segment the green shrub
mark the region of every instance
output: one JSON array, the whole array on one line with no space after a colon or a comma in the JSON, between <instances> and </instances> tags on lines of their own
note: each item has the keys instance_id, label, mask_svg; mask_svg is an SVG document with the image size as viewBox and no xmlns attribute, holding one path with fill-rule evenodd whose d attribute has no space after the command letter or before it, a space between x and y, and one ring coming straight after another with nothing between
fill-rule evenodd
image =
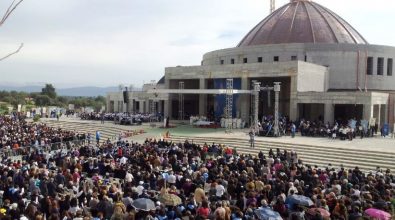
<instances>
[{"instance_id":1,"label":"green shrub","mask_svg":"<svg viewBox=\"0 0 395 220\"><path fill-rule=\"evenodd\" d=\"M34 115L33 120L34 122L38 122L40 120L41 116L39 114L35 114L37 115Z\"/></svg>"}]
</instances>

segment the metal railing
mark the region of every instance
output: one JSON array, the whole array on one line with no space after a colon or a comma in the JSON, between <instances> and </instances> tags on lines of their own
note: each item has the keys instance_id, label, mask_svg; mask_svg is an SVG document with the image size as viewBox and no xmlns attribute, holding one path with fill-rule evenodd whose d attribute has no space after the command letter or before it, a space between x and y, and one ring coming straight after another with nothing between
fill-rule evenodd
<instances>
[{"instance_id":1,"label":"metal railing","mask_svg":"<svg viewBox=\"0 0 395 220\"><path fill-rule=\"evenodd\" d=\"M39 151L47 153L50 152L62 150L70 150L74 147L80 147L85 144L95 144L97 140L93 137L90 137L90 139L87 138L83 139L79 139L75 138L74 140L70 141L66 141L58 142L42 145L35 145L23 146L18 148L4 149L6 148L0 149L0 157L2 158L6 157L8 158L21 156L28 155L33 152L38 150ZM111 142L117 141L121 137L122 139L131 137L145 133L144 129L135 129L137 130L132 130L121 132L121 135L116 135L109 137ZM108 141L103 139L100 142L102 143Z\"/></svg>"},{"instance_id":2,"label":"metal railing","mask_svg":"<svg viewBox=\"0 0 395 220\"><path fill-rule=\"evenodd\" d=\"M65 141L48 144L42 145L35 145L23 146L18 148L4 149L6 148L0 149L0 155L3 159L5 157L9 158L28 155L35 151L38 151L46 153L53 152L57 152L61 150L71 150L73 147L80 146L89 142L89 140L87 139L74 139L76 140L69 141ZM93 143L94 140L90 140L90 143Z\"/></svg>"}]
</instances>

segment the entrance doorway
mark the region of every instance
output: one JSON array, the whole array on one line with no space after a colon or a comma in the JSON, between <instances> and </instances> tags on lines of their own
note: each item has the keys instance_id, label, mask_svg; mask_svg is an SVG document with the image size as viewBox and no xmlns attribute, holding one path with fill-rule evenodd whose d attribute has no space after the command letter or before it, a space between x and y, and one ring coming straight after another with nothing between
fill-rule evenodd
<instances>
[{"instance_id":1,"label":"entrance doorway","mask_svg":"<svg viewBox=\"0 0 395 220\"><path fill-rule=\"evenodd\" d=\"M311 121L323 121L324 119L324 104L316 104L318 103L306 104L300 103L298 104L299 118L302 119L303 119Z\"/></svg>"},{"instance_id":2,"label":"entrance doorway","mask_svg":"<svg viewBox=\"0 0 395 220\"><path fill-rule=\"evenodd\" d=\"M363 116L363 105L343 104L336 104L335 107L335 120L340 123L345 124L347 124L349 119L361 120Z\"/></svg>"}]
</instances>

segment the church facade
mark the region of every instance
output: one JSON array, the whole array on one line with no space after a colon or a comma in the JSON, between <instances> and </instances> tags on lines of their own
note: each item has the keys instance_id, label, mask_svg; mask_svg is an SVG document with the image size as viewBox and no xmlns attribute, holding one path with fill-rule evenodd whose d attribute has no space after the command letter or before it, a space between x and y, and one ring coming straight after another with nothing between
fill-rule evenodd
<instances>
[{"instance_id":1,"label":"church facade","mask_svg":"<svg viewBox=\"0 0 395 220\"><path fill-rule=\"evenodd\" d=\"M319 120L332 123L336 120L347 120L351 118L369 120L374 119L380 126L385 123L394 124L395 83L395 77L393 73L393 60L395 56L395 47L369 44L353 27L338 15L323 6L312 1L302 0L293 0L278 9L262 20L244 37L236 47L209 52L204 54L200 65L169 67L165 68L165 75L157 87L169 90L179 89L179 83L183 81L184 89L196 90L209 89L225 89L226 79L233 79L233 89L252 90L254 80L263 86L267 85L272 86L274 82L281 82L279 111L281 115L287 116L292 120L303 118L309 120ZM216 118L222 117L223 113L225 95L192 93L184 95L184 116L193 115L210 116ZM252 99L250 94L234 94L234 102L233 117L242 119L247 122L251 122L252 108ZM179 101L177 93L171 93L161 97L159 110L166 116L177 119L179 112ZM259 109L260 116L273 114L273 107L274 93L268 94L261 92L260 96Z\"/></svg>"}]
</instances>

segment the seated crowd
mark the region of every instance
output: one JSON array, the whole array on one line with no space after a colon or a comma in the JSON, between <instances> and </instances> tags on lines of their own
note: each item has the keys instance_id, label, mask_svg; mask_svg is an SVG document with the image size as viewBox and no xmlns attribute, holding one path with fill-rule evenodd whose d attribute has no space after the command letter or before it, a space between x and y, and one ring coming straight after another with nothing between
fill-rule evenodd
<instances>
[{"instance_id":1,"label":"seated crowd","mask_svg":"<svg viewBox=\"0 0 395 220\"><path fill-rule=\"evenodd\" d=\"M25 121L23 117L19 116L8 117L0 116L0 149L17 149L21 147L29 147L34 146L39 147L39 146L43 147L55 143L71 141L78 139L85 140L85 134L82 134L57 128L50 127L43 123L29 123Z\"/></svg>"},{"instance_id":2,"label":"seated crowd","mask_svg":"<svg viewBox=\"0 0 395 220\"><path fill-rule=\"evenodd\" d=\"M364 173L357 167L352 169L336 168L329 165L323 168L304 164L295 151L272 150L255 155L239 154L233 149L215 143L199 145L188 142L174 143L163 140L148 139L143 143L132 143L123 140L113 143L108 142L96 144L63 145L64 149L43 150L39 148L33 151L25 152L18 158L3 157L0 166L0 219L57 219L156 219L160 220L191 219L246 220L258 219L257 211L264 208L278 212L283 219L364 219L364 211L373 207L390 213L395 200L395 178L391 171L378 169L374 172ZM4 119L10 127L25 127L37 131L38 135L51 136L52 129L38 129L22 120ZM158 194L165 193L176 195L182 201L176 205L171 205L158 201ZM144 210L133 203L140 198L152 199L155 205L149 210ZM306 205L292 199L297 195L307 196L311 203ZM329 218L316 210L324 210L330 214Z\"/></svg>"},{"instance_id":3,"label":"seated crowd","mask_svg":"<svg viewBox=\"0 0 395 220\"><path fill-rule=\"evenodd\" d=\"M361 138L373 136L373 134L377 134L378 129L377 124L373 125L368 128L368 123L364 124L364 121L358 121L351 119L346 123L335 122L331 125L329 122L325 123L320 120L311 121L303 119L301 119L298 121L291 121L286 117L279 117L279 130L282 135L290 135L292 131L292 126L295 125L295 132L300 132L300 136L317 137L328 137L334 139L347 140L345 139L351 140L357 136ZM265 116L258 124L260 136L271 136L273 131L274 120L274 116Z\"/></svg>"},{"instance_id":4,"label":"seated crowd","mask_svg":"<svg viewBox=\"0 0 395 220\"><path fill-rule=\"evenodd\" d=\"M146 113L127 113L129 112L121 113L116 112L112 113L104 113L94 112L88 113L84 112L79 114L79 117L83 120L93 120L112 121L118 121L134 119L137 120L144 122L149 122L150 120L154 115Z\"/></svg>"}]
</instances>

